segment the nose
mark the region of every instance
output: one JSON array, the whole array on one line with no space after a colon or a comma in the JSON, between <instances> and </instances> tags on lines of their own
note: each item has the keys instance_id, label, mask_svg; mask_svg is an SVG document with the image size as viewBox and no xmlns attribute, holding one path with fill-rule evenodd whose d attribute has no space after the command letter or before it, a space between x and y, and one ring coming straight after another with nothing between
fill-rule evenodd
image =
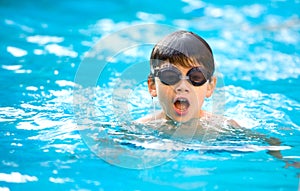
<instances>
[{"instance_id":1,"label":"nose","mask_svg":"<svg viewBox=\"0 0 300 191\"><path fill-rule=\"evenodd\" d=\"M189 85L187 81L188 80L181 80L177 85L175 88L175 92L178 93L188 93L190 92Z\"/></svg>"}]
</instances>

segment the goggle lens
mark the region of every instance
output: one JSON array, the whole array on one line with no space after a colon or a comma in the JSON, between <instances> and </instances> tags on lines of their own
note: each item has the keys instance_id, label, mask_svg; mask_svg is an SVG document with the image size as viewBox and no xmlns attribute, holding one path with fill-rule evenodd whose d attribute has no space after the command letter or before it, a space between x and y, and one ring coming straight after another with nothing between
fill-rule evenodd
<instances>
[{"instance_id":1,"label":"goggle lens","mask_svg":"<svg viewBox=\"0 0 300 191\"><path fill-rule=\"evenodd\" d=\"M186 76L184 77L182 77L181 73L176 67L172 66L167 66L169 67L165 67L158 69L155 76L159 78L162 83L166 85L174 85L180 81L182 79L187 79L192 85L197 86L202 86L207 80L204 74L203 73L203 69L199 67L195 67L191 69L188 71Z\"/></svg>"}]
</instances>

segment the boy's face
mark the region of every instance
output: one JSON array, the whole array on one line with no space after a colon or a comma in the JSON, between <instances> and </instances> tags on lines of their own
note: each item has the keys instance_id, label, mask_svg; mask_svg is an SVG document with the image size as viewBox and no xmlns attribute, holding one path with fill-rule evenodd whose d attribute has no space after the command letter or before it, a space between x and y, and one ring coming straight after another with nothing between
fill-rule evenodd
<instances>
[{"instance_id":1,"label":"boy's face","mask_svg":"<svg viewBox=\"0 0 300 191\"><path fill-rule=\"evenodd\" d=\"M178 122L186 122L192 119L201 117L201 108L203 104L205 98L211 96L215 87L216 81L215 77L212 77L211 82L207 81L207 82L200 86L195 86L191 84L188 80L182 79L178 82L173 85L166 85L157 77L155 77L155 83L151 82L151 80L148 80L148 85L150 94L154 97L158 97L161 106L166 115L166 117ZM176 67L181 73L181 75L185 77L192 67L187 68L180 66L172 66Z\"/></svg>"}]
</instances>

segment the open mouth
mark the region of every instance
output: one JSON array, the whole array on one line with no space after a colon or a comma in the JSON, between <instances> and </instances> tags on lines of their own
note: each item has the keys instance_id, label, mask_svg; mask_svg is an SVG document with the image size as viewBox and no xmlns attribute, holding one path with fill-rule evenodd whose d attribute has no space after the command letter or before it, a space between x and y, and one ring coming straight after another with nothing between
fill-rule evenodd
<instances>
[{"instance_id":1,"label":"open mouth","mask_svg":"<svg viewBox=\"0 0 300 191\"><path fill-rule=\"evenodd\" d=\"M186 114L190 105L189 101L188 100L188 99L182 97L178 97L180 98L175 99L174 103L174 107L177 114L182 115Z\"/></svg>"}]
</instances>

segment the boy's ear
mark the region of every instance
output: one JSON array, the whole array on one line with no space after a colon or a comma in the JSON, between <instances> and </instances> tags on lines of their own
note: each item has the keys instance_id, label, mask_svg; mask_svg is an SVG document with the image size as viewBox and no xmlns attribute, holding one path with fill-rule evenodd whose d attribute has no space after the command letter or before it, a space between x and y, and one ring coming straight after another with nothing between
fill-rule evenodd
<instances>
[{"instance_id":1,"label":"boy's ear","mask_svg":"<svg viewBox=\"0 0 300 191\"><path fill-rule=\"evenodd\" d=\"M217 79L215 79L217 78L213 76L212 78L211 76L211 80L208 84L207 88L206 97L209 98L213 93L216 86Z\"/></svg>"},{"instance_id":2,"label":"boy's ear","mask_svg":"<svg viewBox=\"0 0 300 191\"><path fill-rule=\"evenodd\" d=\"M154 77L151 75L149 75L148 78L148 90L150 94L152 97L156 97L157 95L155 83Z\"/></svg>"}]
</instances>

